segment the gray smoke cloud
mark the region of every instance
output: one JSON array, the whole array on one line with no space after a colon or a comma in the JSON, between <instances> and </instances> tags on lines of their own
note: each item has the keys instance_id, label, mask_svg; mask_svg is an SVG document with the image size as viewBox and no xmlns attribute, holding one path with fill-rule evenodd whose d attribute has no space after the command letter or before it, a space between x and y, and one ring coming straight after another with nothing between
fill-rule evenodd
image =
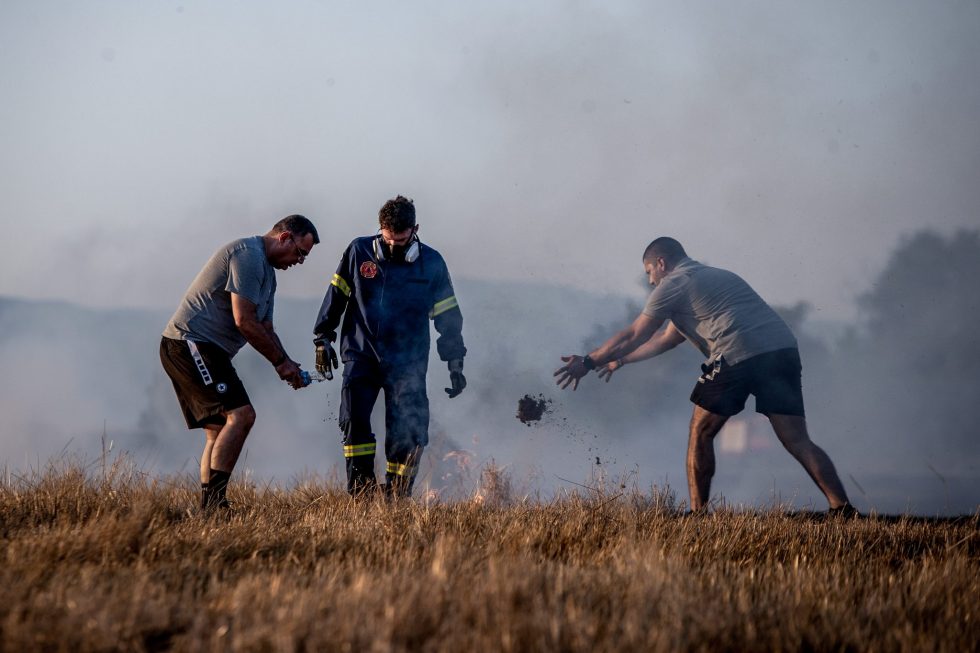
<instances>
[{"instance_id":1,"label":"gray smoke cloud","mask_svg":"<svg viewBox=\"0 0 980 653\"><path fill-rule=\"evenodd\" d=\"M941 373L904 355L919 346L911 331L897 335L873 320L874 288L907 238L928 227L942 243L980 222L978 84L980 6L971 2L833 2L816 5L621 2L376 3L357 7L328 2L160 5L12 2L0 6L0 146L0 225L10 241L0 265L2 312L3 459L16 469L58 454L67 444L96 451L103 429L161 470L195 469L196 435L184 433L165 379L157 373L156 337L187 284L213 250L234 237L265 232L278 217L299 211L316 221L324 240L302 268L280 276L278 322L292 351L305 351L315 307L345 243L374 229L378 206L399 192L415 198L423 237L447 256L466 316L468 393L446 403L441 363L430 369L434 428L479 460L495 457L522 476L581 479L596 471L639 465L638 479L684 488L682 450L697 356L686 348L644 370L626 368L611 384L558 395L549 379L559 353L575 351L628 316L645 291L635 284L643 244L661 234L676 236L696 258L742 274L765 298L781 306L809 305L796 328L816 334L804 352L812 430L842 467L852 451L861 465L846 469L866 492L850 490L868 506L944 510L946 488L957 511L977 502L959 483L976 480L975 450L969 436L938 448L925 443L970 431L969 419L948 400L976 389L976 377L945 349L923 349L922 360L949 359ZM286 478L306 467L336 465L335 386L291 394L250 351L239 360L261 417L246 463L260 475ZM748 421L721 462L716 487L730 498L757 503L780 497L822 505L758 422ZM975 315L956 305L934 306L927 271L901 286L929 290L915 315L891 315L888 325L938 313L937 322L971 325ZM556 401L550 421L528 428L511 418L520 394L545 392ZM957 332L949 349L968 351L969 334ZM905 291L876 300L882 305L901 306ZM898 451L916 467L889 465Z\"/></svg>"},{"instance_id":2,"label":"gray smoke cloud","mask_svg":"<svg viewBox=\"0 0 980 653\"><path fill-rule=\"evenodd\" d=\"M970 2L834 2L803 6L768 3L541 2L452 5L436 2L343 7L334 3L144 6L115 1L86 5L13 1L0 7L0 81L6 90L0 120L0 224L8 233L29 219L52 266L37 266L33 247L14 248L5 258L0 294L78 300L87 305L157 307L184 290L184 273L232 235L263 232L277 217L299 211L319 222L332 250L370 229L380 203L399 192L415 197L423 234L448 252L463 252L453 271L461 278L560 283L606 293L634 274L635 256L624 243L668 233L725 267L741 271L777 304L806 299L820 316L854 318L854 281L871 278L902 235L927 224L945 233L975 223L980 198L975 182L980 87L973 82L980 58L980 7ZM333 256L311 258L315 273L286 280L285 295L315 296Z\"/></svg>"},{"instance_id":3,"label":"gray smoke cloud","mask_svg":"<svg viewBox=\"0 0 980 653\"><path fill-rule=\"evenodd\" d=\"M624 479L641 487L669 485L683 497L688 396L699 372L700 354L687 344L652 361L624 368L607 384L589 376L575 393L557 390L551 377L561 353L582 352L636 316L646 289L636 282L634 295L598 296L556 286L461 280L456 288L466 319L468 389L453 401L442 390L449 382L444 363L432 358L429 375L432 446L428 449L420 491L441 490L446 498L474 491L480 467L492 461L506 469L520 491L546 495L595 478ZM977 392L978 336L968 326L980 317L980 305L968 289L980 271L980 232L965 231L948 238L924 231L908 237L862 298L862 315L854 324L816 324L806 303L780 309L800 339L809 422L814 439L831 454L855 503L865 510L927 514L973 512L978 505L977 484L980 455L972 422L962 409ZM159 334L168 311L101 311L69 305L5 299L0 304L0 354L6 362L0 380L4 436L0 456L13 469L40 464L66 450L98 456L104 435L142 462L150 473L195 473L201 434L185 430L170 385L156 357ZM287 483L307 473L343 476L338 425L339 379L294 392L278 380L268 363L247 347L235 360L259 416L240 469L240 478ZM780 446L750 400L746 409L719 436L715 495L733 505L787 504L820 509L824 501L803 471ZM312 364L311 326L319 300L281 300L276 319L288 350L298 360ZM550 400L544 420L525 425L516 418L517 401L527 393ZM384 433L381 401L374 417L375 432ZM928 267L933 274L922 281L915 270Z\"/></svg>"}]
</instances>

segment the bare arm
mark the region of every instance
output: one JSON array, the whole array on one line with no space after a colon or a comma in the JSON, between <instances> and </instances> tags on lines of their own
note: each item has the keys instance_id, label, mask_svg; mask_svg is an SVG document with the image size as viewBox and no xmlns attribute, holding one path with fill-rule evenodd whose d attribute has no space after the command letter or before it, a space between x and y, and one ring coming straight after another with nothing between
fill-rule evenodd
<instances>
[{"instance_id":1,"label":"bare arm","mask_svg":"<svg viewBox=\"0 0 980 653\"><path fill-rule=\"evenodd\" d=\"M271 320L267 320L260 323L266 332L272 339L282 352L285 353L285 350L277 334L275 333L273 324Z\"/></svg>"},{"instance_id":2,"label":"bare arm","mask_svg":"<svg viewBox=\"0 0 980 653\"><path fill-rule=\"evenodd\" d=\"M289 358L276 337L268 332L264 324L257 319L257 309L254 303L235 293L230 293L233 315L236 326L250 344L271 363L275 364L281 361L282 357Z\"/></svg>"},{"instance_id":3,"label":"bare arm","mask_svg":"<svg viewBox=\"0 0 980 653\"><path fill-rule=\"evenodd\" d=\"M685 338L672 322L668 322L665 328L657 332L646 342L627 355L616 360L622 364L638 362L652 358L672 349L685 341Z\"/></svg>"},{"instance_id":4,"label":"bare arm","mask_svg":"<svg viewBox=\"0 0 980 653\"><path fill-rule=\"evenodd\" d=\"M621 358L608 363L597 373L608 382L614 371L628 363L633 363L655 357L675 347L686 339L672 322L668 322L666 327L656 333L645 343L641 345L632 352Z\"/></svg>"},{"instance_id":5,"label":"bare arm","mask_svg":"<svg viewBox=\"0 0 980 653\"><path fill-rule=\"evenodd\" d=\"M250 344L262 355L273 364L281 379L285 380L295 388L303 387L299 366L288 357L278 337L273 330L271 321L260 322L257 317L256 304L235 293L230 293L233 315L236 326Z\"/></svg>"},{"instance_id":6,"label":"bare arm","mask_svg":"<svg viewBox=\"0 0 980 653\"><path fill-rule=\"evenodd\" d=\"M640 314L631 325L615 334L602 345L588 355L593 365L588 368L583 357L577 356L562 356L562 360L567 364L556 370L554 376L558 377L557 382L563 389L572 383L573 389L577 389L578 381L587 374L589 370L626 356L651 339L654 334L665 321Z\"/></svg>"},{"instance_id":7,"label":"bare arm","mask_svg":"<svg viewBox=\"0 0 980 653\"><path fill-rule=\"evenodd\" d=\"M630 326L622 330L608 340L598 348L588 355L597 366L625 357L649 341L665 320L651 318L641 313Z\"/></svg>"}]
</instances>

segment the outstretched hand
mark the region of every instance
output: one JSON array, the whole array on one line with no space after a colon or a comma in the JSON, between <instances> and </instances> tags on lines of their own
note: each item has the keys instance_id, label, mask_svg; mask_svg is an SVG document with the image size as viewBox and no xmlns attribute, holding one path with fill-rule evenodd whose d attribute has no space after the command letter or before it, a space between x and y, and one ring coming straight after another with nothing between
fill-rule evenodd
<instances>
[{"instance_id":1,"label":"outstretched hand","mask_svg":"<svg viewBox=\"0 0 980 653\"><path fill-rule=\"evenodd\" d=\"M597 372L599 378L604 380L608 383L615 371L625 365L619 360L613 361L598 369Z\"/></svg>"},{"instance_id":2,"label":"outstretched hand","mask_svg":"<svg viewBox=\"0 0 980 653\"><path fill-rule=\"evenodd\" d=\"M569 356L562 356L561 360L567 363L555 371L553 376L557 377L556 384L565 389L571 384L573 391L576 390L580 379L584 377L589 371L585 366L584 357L575 355Z\"/></svg>"}]
</instances>

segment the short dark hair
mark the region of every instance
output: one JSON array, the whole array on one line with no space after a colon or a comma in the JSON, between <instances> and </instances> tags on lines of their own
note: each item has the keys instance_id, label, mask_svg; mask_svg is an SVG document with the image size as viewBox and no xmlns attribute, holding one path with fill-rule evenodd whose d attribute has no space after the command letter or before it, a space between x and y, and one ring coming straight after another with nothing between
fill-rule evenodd
<instances>
[{"instance_id":1,"label":"short dark hair","mask_svg":"<svg viewBox=\"0 0 980 653\"><path fill-rule=\"evenodd\" d=\"M294 214L285 217L278 221L271 229L271 234L277 234L287 232L298 237L302 237L308 234L312 234L313 238L313 244L319 244L320 240L316 229L312 222L307 218L298 214Z\"/></svg>"},{"instance_id":2,"label":"short dark hair","mask_svg":"<svg viewBox=\"0 0 980 653\"><path fill-rule=\"evenodd\" d=\"M379 212L379 224L382 229L388 229L393 232L397 233L416 226L416 216L413 200L400 195L395 198L388 200L381 208Z\"/></svg>"},{"instance_id":3,"label":"short dark hair","mask_svg":"<svg viewBox=\"0 0 980 653\"><path fill-rule=\"evenodd\" d=\"M672 264L687 256L683 246L675 239L668 237L659 237L649 244L643 254L643 262L662 257L667 263Z\"/></svg>"}]
</instances>

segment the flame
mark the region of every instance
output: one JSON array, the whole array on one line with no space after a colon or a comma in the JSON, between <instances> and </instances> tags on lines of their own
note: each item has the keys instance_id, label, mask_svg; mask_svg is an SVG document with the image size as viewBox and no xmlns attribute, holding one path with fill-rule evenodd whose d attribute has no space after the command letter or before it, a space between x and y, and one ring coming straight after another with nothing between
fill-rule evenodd
<instances>
[{"instance_id":1,"label":"flame","mask_svg":"<svg viewBox=\"0 0 980 653\"><path fill-rule=\"evenodd\" d=\"M473 462L475 455L471 452L464 450L455 450L447 453L443 458L443 462L453 462L460 472L469 472L473 467Z\"/></svg>"}]
</instances>

